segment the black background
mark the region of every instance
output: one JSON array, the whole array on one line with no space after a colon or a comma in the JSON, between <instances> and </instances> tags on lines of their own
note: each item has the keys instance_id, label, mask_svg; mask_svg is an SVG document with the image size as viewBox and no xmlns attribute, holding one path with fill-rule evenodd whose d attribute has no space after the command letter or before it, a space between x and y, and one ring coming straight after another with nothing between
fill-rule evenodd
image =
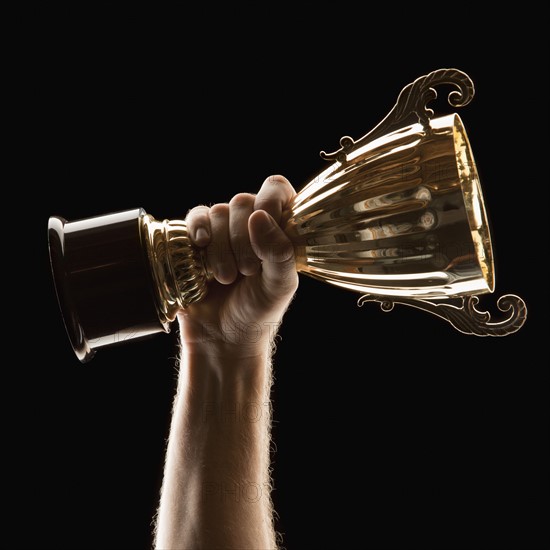
<instances>
[{"instance_id":1,"label":"black background","mask_svg":"<svg viewBox=\"0 0 550 550\"><path fill-rule=\"evenodd\" d=\"M344 11L300 17L268 10L265 16L233 6L201 16L158 10L28 10L19 16L13 48L15 76L5 83L15 94L8 106L17 121L13 136L18 168L7 180L16 197L4 223L17 228L9 244L15 244L7 301L12 322L4 342L6 380L4 421L7 495L4 533L11 548L149 548L159 490L175 375L176 333L101 351L87 367L77 362L65 333L50 276L46 228L49 215L61 215L70 220L141 206L158 218L180 218L194 205L228 201L237 191L257 192L265 176L284 173L298 189L325 166L318 151L336 149L341 135L360 137L388 113L403 85L439 67L457 67L473 77L476 99L461 111L478 164L493 233L498 295L513 292L525 298L530 314L523 331L503 339L466 337L436 318L402 307L387 315L373 305L357 308L354 294L302 277L299 290L286 316L275 358L274 416L274 500L279 516L277 526L288 548L438 548L542 548L547 541L548 459L547 275L548 225L547 42L537 24L540 14L499 14L491 22L480 22L474 13L428 18L412 11L398 20L395 14L361 16ZM449 112L446 103L437 101L438 112ZM495 299L482 301L493 313Z\"/></svg>"}]
</instances>

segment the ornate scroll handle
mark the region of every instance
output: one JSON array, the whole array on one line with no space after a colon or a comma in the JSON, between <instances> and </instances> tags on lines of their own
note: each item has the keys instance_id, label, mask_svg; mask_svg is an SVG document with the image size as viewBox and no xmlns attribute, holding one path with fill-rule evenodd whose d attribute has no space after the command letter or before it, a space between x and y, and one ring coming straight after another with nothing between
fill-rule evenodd
<instances>
[{"instance_id":1,"label":"ornate scroll handle","mask_svg":"<svg viewBox=\"0 0 550 550\"><path fill-rule=\"evenodd\" d=\"M427 107L428 103L434 100L437 96L436 90L431 87L445 84L454 86L459 89L449 93L447 102L454 107L462 107L471 102L475 92L473 82L467 74L457 69L440 69L418 78L403 88L394 107L382 121L373 129L357 141L348 136L344 136L340 140L341 149L329 154L322 150L320 154L324 160L331 161L335 160L343 163L347 161L347 156L351 151L396 129L419 121L426 131L429 132L429 121L433 114L433 110Z\"/></svg>"},{"instance_id":2,"label":"ornate scroll handle","mask_svg":"<svg viewBox=\"0 0 550 550\"><path fill-rule=\"evenodd\" d=\"M525 302L519 297L515 295L504 295L498 299L497 306L501 312L510 312L504 320L492 323L490 312L479 312L475 307L480 300L476 295L459 299L459 306L443 302L432 302L428 300L403 298L399 298L394 300L386 297L369 295L359 297L358 303L359 307L368 302L379 302L382 310L387 312L392 310L395 304L401 304L417 308L433 314L447 321L456 329L465 334L480 336L505 336L519 330L525 322L527 317L527 310Z\"/></svg>"}]
</instances>

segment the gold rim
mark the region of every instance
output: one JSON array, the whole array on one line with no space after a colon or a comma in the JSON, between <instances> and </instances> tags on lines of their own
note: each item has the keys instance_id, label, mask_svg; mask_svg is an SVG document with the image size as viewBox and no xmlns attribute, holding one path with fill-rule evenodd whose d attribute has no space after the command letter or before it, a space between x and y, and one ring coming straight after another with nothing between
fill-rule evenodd
<instances>
[{"instance_id":1,"label":"gold rim","mask_svg":"<svg viewBox=\"0 0 550 550\"><path fill-rule=\"evenodd\" d=\"M471 233L481 271L489 292L493 292L495 287L494 266L491 237L488 220L478 173L466 132L459 115L455 114L453 131L455 149L458 171Z\"/></svg>"}]
</instances>

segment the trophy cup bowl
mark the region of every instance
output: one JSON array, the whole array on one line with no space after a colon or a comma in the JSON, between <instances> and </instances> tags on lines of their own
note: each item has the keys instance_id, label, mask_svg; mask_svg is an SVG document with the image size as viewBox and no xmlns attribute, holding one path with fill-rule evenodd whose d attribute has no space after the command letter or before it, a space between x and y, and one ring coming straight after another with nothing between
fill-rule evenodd
<instances>
[{"instance_id":1,"label":"trophy cup bowl","mask_svg":"<svg viewBox=\"0 0 550 550\"><path fill-rule=\"evenodd\" d=\"M345 136L340 141L341 148L330 154L321 151L321 157L331 163L298 192L284 217L284 229L295 246L296 266L299 273L361 294L358 305L378 301L383 311L391 311L395 304L408 305L437 315L465 334L481 336L504 336L519 330L527 318L525 301L514 295L503 295L496 304L506 317L495 323L488 312L477 311L478 296L495 291L495 272L489 224L476 165L464 125L457 113L434 118L428 103L436 97L434 86L447 85L458 88L447 97L451 106L462 107L472 100L475 86L467 75L456 69L440 69L419 78L402 90L393 109L374 129L357 141ZM157 220L140 208L69 222L59 217L50 217L48 231L51 265L59 303L73 350L82 362L90 361L98 348L168 331L178 311L203 298L208 290L208 270L203 253L191 244L184 220Z\"/></svg>"}]
</instances>

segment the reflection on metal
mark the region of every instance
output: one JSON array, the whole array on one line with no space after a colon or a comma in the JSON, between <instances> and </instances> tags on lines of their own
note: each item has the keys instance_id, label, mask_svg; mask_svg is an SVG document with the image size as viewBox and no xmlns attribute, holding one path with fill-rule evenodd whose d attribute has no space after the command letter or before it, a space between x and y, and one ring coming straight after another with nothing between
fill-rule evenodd
<instances>
[{"instance_id":1,"label":"reflection on metal","mask_svg":"<svg viewBox=\"0 0 550 550\"><path fill-rule=\"evenodd\" d=\"M477 311L478 296L495 291L495 273L490 232L480 181L464 125L457 113L435 118L427 104L438 96L433 86L447 85L456 88L447 98L454 108L468 104L474 96L474 86L468 75L456 69L441 69L421 77L403 89L392 111L372 130L357 141L347 136L340 140L341 149L320 155L331 164L298 192L285 213L282 226L294 244L297 270L305 275L362 294L358 304L377 300L387 312L397 303L412 306L439 316L464 334L503 336L519 330L527 318L527 308L521 297L505 295L496 302L500 310L509 313L508 318L493 324L488 313ZM49 219L50 256L59 300L72 345L81 361L89 360L99 347L168 330L178 311L204 298L208 287L209 272L203 254L192 246L184 220L158 221L140 209L71 222L55 216Z\"/></svg>"},{"instance_id":2,"label":"reflection on metal","mask_svg":"<svg viewBox=\"0 0 550 550\"><path fill-rule=\"evenodd\" d=\"M518 331L526 320L527 309L523 299L507 294L498 300L500 311L511 311L509 317L498 323L491 323L489 314L476 311L477 295L494 292L495 276L490 231L477 169L464 125L457 113L435 118L427 104L438 96L432 86L449 85L458 88L449 94L448 101L454 108L468 104L474 96L474 84L466 74L456 69L440 69L417 79L403 89L393 109L374 129L357 141L346 135L340 141L341 149L329 154L321 151L321 157L333 163L299 192L292 205L286 231L295 244L298 270L317 279L364 294L359 303L378 300L387 312L398 302L430 312L448 321L458 330L466 334L501 336Z\"/></svg>"}]
</instances>

